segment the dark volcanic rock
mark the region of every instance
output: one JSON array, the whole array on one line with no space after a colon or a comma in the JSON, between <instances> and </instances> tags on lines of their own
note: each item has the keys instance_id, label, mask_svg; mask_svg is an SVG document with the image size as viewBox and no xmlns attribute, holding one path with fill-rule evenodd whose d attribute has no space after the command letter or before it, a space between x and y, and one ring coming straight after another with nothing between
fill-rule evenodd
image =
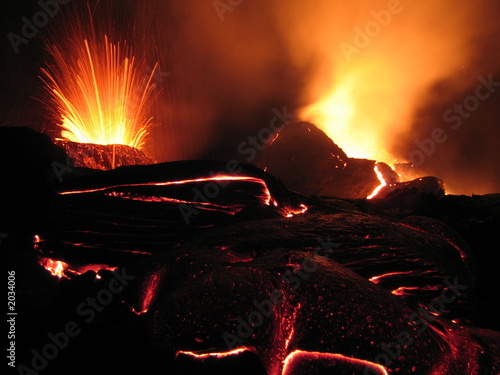
<instances>
[{"instance_id":1,"label":"dark volcanic rock","mask_svg":"<svg viewBox=\"0 0 500 375\"><path fill-rule=\"evenodd\" d=\"M137 165L145 165L155 163L155 161L140 150L126 145L104 145L84 143L79 143L59 140L54 143L65 150L75 167L79 167L104 170L108 170L122 166Z\"/></svg>"},{"instance_id":2,"label":"dark volcanic rock","mask_svg":"<svg viewBox=\"0 0 500 375\"><path fill-rule=\"evenodd\" d=\"M442 198L445 194L445 185L443 181L435 177L429 176L421 177L411 181L401 182L395 182L389 183L379 191L374 199L387 201L395 199L396 200L400 199L406 195L407 197L414 196L418 196L422 194L427 194L436 196L438 198Z\"/></svg>"},{"instance_id":3,"label":"dark volcanic rock","mask_svg":"<svg viewBox=\"0 0 500 375\"><path fill-rule=\"evenodd\" d=\"M137 290L143 295L135 311L143 311L146 306L145 316L150 322L153 334L172 359L177 352L223 353L235 348L242 348L257 355L270 375L282 374L284 360L292 353L300 351L307 355L314 365L320 366L315 374L332 374L332 364L317 363L337 355L333 363L344 373L365 373L366 362L377 363L386 345L390 345L404 331L412 343L400 349L405 355L395 355L387 366L393 374L428 374L433 373L460 374L494 374L500 364L497 355L500 342L500 336L492 331L470 329L436 318L432 328L423 328L414 322L416 315L397 297L342 266L326 255L314 255L313 251L274 249L270 251L238 252L194 247L190 245L171 253L157 257L149 266ZM285 374L303 374L299 369Z\"/></svg>"},{"instance_id":4,"label":"dark volcanic rock","mask_svg":"<svg viewBox=\"0 0 500 375\"><path fill-rule=\"evenodd\" d=\"M2 164L2 188L9 193L1 198L13 217L2 215L2 222L21 233L1 239L0 247L30 255L34 230L40 235L36 247L42 255L80 265L99 263L122 267L117 275L128 275L122 288L116 289L117 274L107 270L74 275L69 280L52 278L31 256L18 257L15 269L20 272L16 292L22 305L23 319L19 327L19 358L29 366L34 348L41 351L50 341L48 334L62 332L67 322L76 322L83 332L50 362L46 373L113 373L230 374L237 373L281 375L285 357L289 359L286 375L305 374L367 374L366 362L383 362L388 349L403 334L412 341L385 363L391 374L497 375L500 367L499 333L472 327L486 321L470 319L476 279L482 290L480 305L493 320L499 313L493 304L498 288L495 251L500 213L499 196L438 198L439 184L434 181L420 189L397 190L384 199L351 201L329 198L306 197L288 190L277 178L255 167L241 164L238 171L221 162L190 161L126 167L82 174L67 164L67 156L44 136L26 129L2 129L2 150ZM349 163L362 177L364 165L356 169L356 160L331 157L328 162L313 153L309 158L327 168L347 170ZM228 357L215 354L230 350L234 345L244 351ZM219 173L244 179L210 181ZM476 278L474 256L479 260L478 272L489 273ZM336 150L327 141L323 149ZM57 211L60 221L50 220ZM188 210L197 211L186 220Z\"/></svg>"},{"instance_id":5,"label":"dark volcanic rock","mask_svg":"<svg viewBox=\"0 0 500 375\"><path fill-rule=\"evenodd\" d=\"M261 168L281 179L288 188L303 194L353 199L368 197L380 183L374 170L377 161L363 159L349 158L325 133L312 124L306 122L288 123L267 147L257 165ZM387 164L379 163L383 166L382 171L389 181L395 181L397 175Z\"/></svg>"},{"instance_id":6,"label":"dark volcanic rock","mask_svg":"<svg viewBox=\"0 0 500 375\"><path fill-rule=\"evenodd\" d=\"M29 128L23 127L0 127L0 232L10 233L19 232L32 232L46 225L55 212L55 190L54 185L57 181L53 167L66 164L66 155L64 151L53 144L49 137Z\"/></svg>"}]
</instances>

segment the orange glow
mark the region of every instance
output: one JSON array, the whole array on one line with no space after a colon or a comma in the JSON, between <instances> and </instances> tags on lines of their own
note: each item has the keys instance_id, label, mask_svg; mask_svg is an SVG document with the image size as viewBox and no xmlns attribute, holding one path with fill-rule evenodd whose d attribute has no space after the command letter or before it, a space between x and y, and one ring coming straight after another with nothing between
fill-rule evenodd
<instances>
[{"instance_id":1,"label":"orange glow","mask_svg":"<svg viewBox=\"0 0 500 375\"><path fill-rule=\"evenodd\" d=\"M111 43L106 35L101 39L80 37L80 30L76 28L69 29L76 35L67 35L68 40L61 45L50 44L46 47L53 59L54 63L41 70L45 88L51 99L48 105L55 113L62 130L61 135L63 139L76 142L102 144L122 144L142 149L152 123L150 112L154 100L152 80L158 65L157 63L148 75L134 56L131 48L125 43Z\"/></svg>"},{"instance_id":2,"label":"orange glow","mask_svg":"<svg viewBox=\"0 0 500 375\"><path fill-rule=\"evenodd\" d=\"M407 295L408 295L408 291L425 289L427 288L413 287L398 287L398 288L390 292L393 294L402 296Z\"/></svg>"},{"instance_id":3,"label":"orange glow","mask_svg":"<svg viewBox=\"0 0 500 375\"><path fill-rule=\"evenodd\" d=\"M114 271L119 267L113 267L103 264L91 264L80 266L74 267L63 261L58 260L54 260L50 258L44 257L39 257L39 264L41 265L53 275L59 278L71 278L67 275L80 275L85 273L88 271L92 271L96 273L96 279L100 279L102 277L97 274L100 270L105 270Z\"/></svg>"},{"instance_id":4,"label":"orange glow","mask_svg":"<svg viewBox=\"0 0 500 375\"><path fill-rule=\"evenodd\" d=\"M113 271L118 269L118 267L112 267L105 264L88 264L90 265L86 265L79 267L71 267L67 270L75 274L83 274L89 271L92 271L96 273L96 279L101 279L101 276L97 273L101 270L104 270Z\"/></svg>"},{"instance_id":5,"label":"orange glow","mask_svg":"<svg viewBox=\"0 0 500 375\"><path fill-rule=\"evenodd\" d=\"M295 332L295 325L297 321L297 317L302 306L302 304L298 303L293 312L288 322L288 334L284 342L284 351L288 351L293 338L294 338Z\"/></svg>"},{"instance_id":6,"label":"orange glow","mask_svg":"<svg viewBox=\"0 0 500 375\"><path fill-rule=\"evenodd\" d=\"M60 194L64 195L69 194L87 193L107 190L123 186L158 186L179 185L191 183L205 182L216 181L246 181L250 182L259 183L265 187L266 193L266 205L269 205L271 198L270 193L265 182L261 179L253 177L245 176L234 176L226 175L228 176L207 177L192 179L162 182L154 182L134 184L115 185L103 187L101 188L62 192Z\"/></svg>"},{"instance_id":7,"label":"orange glow","mask_svg":"<svg viewBox=\"0 0 500 375\"><path fill-rule=\"evenodd\" d=\"M80 266L73 266L63 261L59 260L54 260L48 257L44 257L39 249L39 244L42 240L39 235L34 235L34 249L39 255L38 259L38 263L52 274L60 279L64 277L69 279L71 275L80 275L85 273L88 271L92 271L96 273L96 279L100 279L102 277L97 273L101 270L105 270L114 271L119 267L114 267L104 264L87 264Z\"/></svg>"},{"instance_id":8,"label":"orange glow","mask_svg":"<svg viewBox=\"0 0 500 375\"><path fill-rule=\"evenodd\" d=\"M273 375L289 375L294 362L294 361L309 360L319 360L317 359L331 360L332 364L339 363L346 363L363 368L368 368L373 374L388 375L386 368L376 363L335 353L309 352L310 351L295 350L289 354L283 362L282 370L277 370L279 373L272 372ZM185 355L196 359L217 358L222 358L240 354L241 353L247 351L252 351L248 348L242 347L226 352L218 352L198 353L190 351L177 351L176 356Z\"/></svg>"},{"instance_id":9,"label":"orange glow","mask_svg":"<svg viewBox=\"0 0 500 375\"><path fill-rule=\"evenodd\" d=\"M49 258L41 258L40 260L40 264L54 276L58 277L60 279L64 277L65 278L69 278L65 273L69 266L68 264L62 261L55 261Z\"/></svg>"},{"instance_id":10,"label":"orange glow","mask_svg":"<svg viewBox=\"0 0 500 375\"><path fill-rule=\"evenodd\" d=\"M238 348L230 351L224 352L199 353L197 353L189 351L178 351L176 354L177 357L180 354L189 356L194 358L201 359L210 358L208 357L222 358L230 356L237 355L250 349L243 347L242 348Z\"/></svg>"},{"instance_id":11,"label":"orange glow","mask_svg":"<svg viewBox=\"0 0 500 375\"><path fill-rule=\"evenodd\" d=\"M360 359L345 356L341 354L333 353L312 352L297 350L295 350L286 357L281 375L289 375L289 370L292 365L294 361L307 360L314 360L321 359L332 360L333 363L340 362L349 363L349 364L361 366L369 369L371 374L388 375L387 369L384 367L376 363ZM290 372L291 375L294 372Z\"/></svg>"},{"instance_id":12,"label":"orange glow","mask_svg":"<svg viewBox=\"0 0 500 375\"><path fill-rule=\"evenodd\" d=\"M115 185L98 188L60 192L59 194L63 195L89 193L104 191L116 188L130 186L130 187L139 186L160 186L179 185L193 183L217 181L245 181L260 184L263 189L263 193L260 197L262 204L269 206L272 205L280 209L282 216L287 217L292 217L306 212L309 208L303 204L300 204L300 208L296 209L288 207L278 207L278 204L271 194L264 180L256 177L243 176L219 175L214 177L204 177L195 179L191 179L162 182L153 182L134 184ZM188 203L195 203L202 206L207 210L221 208L231 211L231 207L227 207L208 202L192 202L164 197L135 196L114 192L104 192L108 195L137 200L157 202ZM232 207L232 211L235 213L240 211L240 206Z\"/></svg>"},{"instance_id":13,"label":"orange glow","mask_svg":"<svg viewBox=\"0 0 500 375\"><path fill-rule=\"evenodd\" d=\"M288 212L285 216L288 218L293 217L293 216L305 213L308 209L307 205L301 204L300 205L301 208L296 210L291 209L285 210Z\"/></svg>"},{"instance_id":14,"label":"orange glow","mask_svg":"<svg viewBox=\"0 0 500 375\"><path fill-rule=\"evenodd\" d=\"M155 272L147 277L145 281L145 285L143 287L143 294L141 302L141 311L136 311L133 307L132 310L135 314L139 315L147 312L156 295L161 280L161 276L162 276L160 272Z\"/></svg>"},{"instance_id":15,"label":"orange glow","mask_svg":"<svg viewBox=\"0 0 500 375\"><path fill-rule=\"evenodd\" d=\"M380 191L383 187L387 185L387 184L383 176L378 167L376 164L374 170L380 182L380 184L367 198L367 199L371 199L375 197Z\"/></svg>"},{"instance_id":16,"label":"orange glow","mask_svg":"<svg viewBox=\"0 0 500 375\"><path fill-rule=\"evenodd\" d=\"M380 282L380 278L381 279L392 276L399 275L405 275L414 273L416 271L402 271L398 272L393 272L387 273L377 276L372 277L368 280L373 283L377 284Z\"/></svg>"},{"instance_id":17,"label":"orange glow","mask_svg":"<svg viewBox=\"0 0 500 375\"><path fill-rule=\"evenodd\" d=\"M414 123L414 116L420 108L427 92L436 83L459 74L472 55L468 44L480 27L474 25L477 8L473 2L450 13L451 1L442 2L388 1L381 0L348 2L337 2L322 0L311 5L307 2L294 2L288 5L286 10L281 10L282 18L280 26L287 40L294 63L306 65L310 64L311 56L315 57L314 71L303 95L308 104L300 110L299 117L316 124L351 157L372 159L392 165L396 162L405 162L408 156L396 154L394 149L403 134L411 130ZM463 87L465 82L457 79L455 85Z\"/></svg>"},{"instance_id":18,"label":"orange glow","mask_svg":"<svg viewBox=\"0 0 500 375\"><path fill-rule=\"evenodd\" d=\"M336 84L313 104L303 109L302 116L307 120L316 124L325 131L327 135L345 151L348 156L358 158L363 158L386 162L391 165L400 160L398 160L389 154L387 145L388 133L394 124L394 108L386 103L376 103L382 99L376 95L389 89L390 82L380 73L385 69L390 69L391 64L380 56L375 56L366 61L349 64L335 74Z\"/></svg>"}]
</instances>

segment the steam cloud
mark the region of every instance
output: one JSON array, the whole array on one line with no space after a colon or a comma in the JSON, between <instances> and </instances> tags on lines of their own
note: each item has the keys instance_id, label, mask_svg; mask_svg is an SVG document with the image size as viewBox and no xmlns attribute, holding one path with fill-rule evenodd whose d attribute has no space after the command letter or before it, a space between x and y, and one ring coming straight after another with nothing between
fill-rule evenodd
<instances>
[{"instance_id":1,"label":"steam cloud","mask_svg":"<svg viewBox=\"0 0 500 375\"><path fill-rule=\"evenodd\" d=\"M498 143L500 139L498 100L500 95L497 91L464 121L460 129L453 130L443 118L444 113L456 103L460 104L477 86L479 77L491 75L500 82L500 54L497 47L500 31L495 16L500 10L498 2L486 0L476 2L391 0L373 1L263 1L244 1L223 11L223 21L211 2L189 4L171 1L168 11L176 20L175 33L179 83L183 88L183 99L190 114L209 137L213 148L196 149L215 156L234 156L237 144L248 135L266 125L273 106L288 105L305 119L311 112L305 108L320 101L339 85L350 82L354 100L354 114L345 137L335 137L335 124L321 123L321 116L311 117L321 128L334 127L329 136L348 152L352 146L341 141L359 143L369 153L374 150L379 152L379 161L389 154L386 161L409 161L412 152L419 149L415 141L431 138L434 128L442 128L448 140L435 145L434 149L416 169L420 175L435 175L445 180L451 191L457 193L483 193L500 191ZM359 36L359 30L368 36L368 42ZM379 32L373 21L379 22Z\"/></svg>"}]
</instances>

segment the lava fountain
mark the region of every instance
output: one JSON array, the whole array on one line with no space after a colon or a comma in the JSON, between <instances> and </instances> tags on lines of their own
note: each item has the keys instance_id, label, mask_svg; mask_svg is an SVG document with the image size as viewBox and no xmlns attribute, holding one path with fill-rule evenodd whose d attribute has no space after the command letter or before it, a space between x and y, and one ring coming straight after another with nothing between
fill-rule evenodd
<instances>
[{"instance_id":1,"label":"lava fountain","mask_svg":"<svg viewBox=\"0 0 500 375\"><path fill-rule=\"evenodd\" d=\"M60 136L55 137L62 147L71 154L69 148L77 146L79 154L81 147L70 142L98 145L113 145L111 168L126 164L115 160L115 145L124 145L140 150L144 147L150 131L154 125L153 107L160 91L154 79L159 66L159 61L152 62L151 46L135 35L118 34L115 20L109 18L109 11L104 19L95 9L89 9L85 12L75 10L69 11L68 19L58 27L45 42L45 48L50 56L40 75L48 99L43 100L53 115L52 121L59 126ZM77 165L82 166L95 167L95 162L90 165Z\"/></svg>"},{"instance_id":2,"label":"lava fountain","mask_svg":"<svg viewBox=\"0 0 500 375\"><path fill-rule=\"evenodd\" d=\"M121 144L142 149L149 129L152 125L152 118L149 114L154 85L152 81L157 65L147 77L142 73L130 47L123 43L111 43L106 35L100 40L78 39L69 41L69 50L54 44L47 46L55 62L55 66L42 69L45 86L51 97L51 102L59 118L62 131L62 138L71 141L106 145L111 144Z\"/></svg>"}]
</instances>

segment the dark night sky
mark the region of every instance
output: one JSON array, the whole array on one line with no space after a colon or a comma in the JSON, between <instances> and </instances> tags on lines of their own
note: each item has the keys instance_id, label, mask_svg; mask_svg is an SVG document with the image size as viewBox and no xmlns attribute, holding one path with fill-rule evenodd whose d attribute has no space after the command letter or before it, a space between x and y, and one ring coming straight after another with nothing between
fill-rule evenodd
<instances>
[{"instance_id":1,"label":"dark night sky","mask_svg":"<svg viewBox=\"0 0 500 375\"><path fill-rule=\"evenodd\" d=\"M318 64L318 57L305 50L299 64L296 59L302 52L293 49L283 16L286 7L295 1L245 1L225 14L222 22L211 1L197 2L148 0L135 3L127 0L110 9L118 27L132 32L132 23L138 29L145 28L155 36L142 42L155 44L162 70L162 91L159 99L157 119L160 124L152 133L156 144L147 150L161 161L202 157L219 159L238 158L237 145L267 125L272 116L272 109L286 106L292 111L308 103L303 93ZM461 33L466 29L470 39L470 56L464 64L463 78L454 74L436 81L426 89L426 93L414 111L413 124L400 135L392 150L398 157L407 158L415 148L415 140L428 138L436 127L443 128L448 138L419 167L423 174L432 174L442 178L458 193L500 193L500 88L496 89L457 129L451 128L452 123L443 123L443 113L474 93L480 76L487 77L491 74L495 82L500 82L500 27L497 20L500 9L499 1L479 0L470 12L475 21L456 29ZM82 1L72 0L41 29L39 33L15 53L7 37L8 32L20 33L23 17L30 17L40 9L38 2L31 0L4 0L2 4L0 94L0 108L3 125L29 126L41 130L53 130L45 108L39 101L44 95L37 75L46 58L41 40L57 33L74 7L82 6ZM447 20L464 5L442 6L443 23L429 23L428 39L432 41L433 33L443 33L448 24ZM290 23L290 29L307 29L307 24ZM474 22L482 27L480 33L473 30ZM325 2L318 0L315 4L324 6ZM457 4L446 0L442 4Z\"/></svg>"}]
</instances>

